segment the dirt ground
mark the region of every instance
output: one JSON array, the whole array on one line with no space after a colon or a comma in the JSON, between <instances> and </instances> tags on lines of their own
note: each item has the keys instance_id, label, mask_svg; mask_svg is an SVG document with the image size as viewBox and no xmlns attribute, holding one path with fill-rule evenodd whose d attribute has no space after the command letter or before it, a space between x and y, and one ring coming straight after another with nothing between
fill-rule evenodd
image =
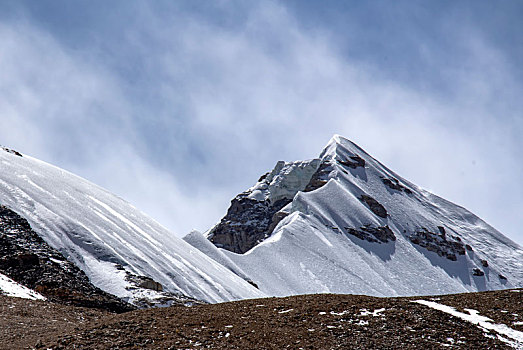
<instances>
[{"instance_id":1,"label":"dirt ground","mask_svg":"<svg viewBox=\"0 0 523 350\"><path fill-rule=\"evenodd\" d=\"M0 296L0 349L17 349L32 348L39 344L45 339L60 339L61 336L74 331L89 322L95 322L111 314L108 312L92 309L64 305L43 301L36 301L11 297Z\"/></svg>"},{"instance_id":2,"label":"dirt ground","mask_svg":"<svg viewBox=\"0 0 523 350\"><path fill-rule=\"evenodd\" d=\"M40 348L65 349L187 349L200 348L223 349L427 349L445 348L456 349L505 349L509 346L497 338L496 333L485 331L470 323L437 310L412 302L418 298L454 307L459 311L470 309L478 310L480 315L489 317L496 323L502 323L518 331L523 331L523 290L501 291L428 297L404 298L377 298L362 296L328 294L259 299L190 307L177 306L169 308L140 310L119 314L42 302L0 297L0 348L5 349Z\"/></svg>"}]
</instances>

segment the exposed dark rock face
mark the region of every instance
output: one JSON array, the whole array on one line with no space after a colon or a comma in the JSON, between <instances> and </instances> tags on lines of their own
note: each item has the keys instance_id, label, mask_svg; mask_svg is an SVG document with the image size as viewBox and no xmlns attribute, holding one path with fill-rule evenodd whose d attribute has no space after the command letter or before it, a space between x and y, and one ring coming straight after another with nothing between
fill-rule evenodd
<instances>
[{"instance_id":1,"label":"exposed dark rock face","mask_svg":"<svg viewBox=\"0 0 523 350\"><path fill-rule=\"evenodd\" d=\"M355 169L358 167L365 167L365 160L360 157L357 155L352 155L354 156L350 156L348 160L337 159L337 162L342 165L346 166L350 168Z\"/></svg>"},{"instance_id":2,"label":"exposed dark rock face","mask_svg":"<svg viewBox=\"0 0 523 350\"><path fill-rule=\"evenodd\" d=\"M272 220L268 228L267 234L270 236L280 221L282 220L289 215L289 213L281 211L278 211L273 215Z\"/></svg>"},{"instance_id":3,"label":"exposed dark rock face","mask_svg":"<svg viewBox=\"0 0 523 350\"><path fill-rule=\"evenodd\" d=\"M280 210L293 200L286 197L278 196L275 198L282 198L272 203L270 199L260 200L248 197L252 192L246 191L237 196L233 199L226 215L209 233L208 239L218 247L237 253L241 254L246 252L271 235L279 222L290 213ZM298 188L297 191L309 192L320 188L328 182L329 173L333 170L330 161L323 161L317 168L303 188ZM270 187L273 176L271 173L266 173L259 178L258 182ZM291 196L291 193L285 196ZM283 167L284 162L281 162Z\"/></svg>"},{"instance_id":4,"label":"exposed dark rock face","mask_svg":"<svg viewBox=\"0 0 523 350\"><path fill-rule=\"evenodd\" d=\"M484 276L484 272L477 268L474 268L473 271L473 275L476 276Z\"/></svg>"},{"instance_id":5,"label":"exposed dark rock face","mask_svg":"<svg viewBox=\"0 0 523 350\"><path fill-rule=\"evenodd\" d=\"M138 286L138 287L152 290L161 292L162 290L163 292L163 287L160 283L153 280L152 278L144 276L140 276L128 274L127 279L128 281L132 282Z\"/></svg>"},{"instance_id":6,"label":"exposed dark rock face","mask_svg":"<svg viewBox=\"0 0 523 350\"><path fill-rule=\"evenodd\" d=\"M396 237L392 231L388 226L377 227L373 227L369 225L366 225L359 228L360 229L350 228L346 227L347 233L353 235L362 240L368 241L372 243L386 243L390 241L395 241Z\"/></svg>"},{"instance_id":7,"label":"exposed dark rock face","mask_svg":"<svg viewBox=\"0 0 523 350\"><path fill-rule=\"evenodd\" d=\"M481 263L483 267L488 267L489 265L487 260L481 260Z\"/></svg>"},{"instance_id":8,"label":"exposed dark rock face","mask_svg":"<svg viewBox=\"0 0 523 350\"><path fill-rule=\"evenodd\" d=\"M413 235L409 236L410 241L414 244L418 245L428 250L436 253L440 256L445 257L452 261L457 261L456 254L463 255L465 254L465 246L458 237L447 237L444 231L440 230L440 235L429 231L425 228L420 229Z\"/></svg>"},{"instance_id":9,"label":"exposed dark rock face","mask_svg":"<svg viewBox=\"0 0 523 350\"><path fill-rule=\"evenodd\" d=\"M1 149L9 153L16 155L20 157L23 157L21 153L17 152L16 150L10 149L6 147L1 147Z\"/></svg>"},{"instance_id":10,"label":"exposed dark rock face","mask_svg":"<svg viewBox=\"0 0 523 350\"><path fill-rule=\"evenodd\" d=\"M249 194L244 192L233 199L226 215L211 231L209 235L209 240L218 247L240 254L245 253L264 239L268 237L277 224L284 216L274 215L292 200L288 199L283 199L271 204L268 200L262 201L255 200L247 197Z\"/></svg>"},{"instance_id":11,"label":"exposed dark rock face","mask_svg":"<svg viewBox=\"0 0 523 350\"><path fill-rule=\"evenodd\" d=\"M320 188L325 185L328 181L328 176L332 169L332 165L327 161L323 161L318 168L311 178L310 182L308 183L303 192L310 192Z\"/></svg>"},{"instance_id":12,"label":"exposed dark rock face","mask_svg":"<svg viewBox=\"0 0 523 350\"><path fill-rule=\"evenodd\" d=\"M383 205L382 205L372 197L365 194L363 194L358 198L367 205L374 214L382 218L386 218L388 214L386 210Z\"/></svg>"},{"instance_id":13,"label":"exposed dark rock face","mask_svg":"<svg viewBox=\"0 0 523 350\"><path fill-rule=\"evenodd\" d=\"M387 186L392 189L395 190L402 192L402 191L406 193L407 194L412 194L412 191L401 184L400 183L396 178L392 177L390 178L382 178L382 182Z\"/></svg>"},{"instance_id":14,"label":"exposed dark rock face","mask_svg":"<svg viewBox=\"0 0 523 350\"><path fill-rule=\"evenodd\" d=\"M85 273L72 263L66 260L63 255L51 247L37 234L31 228L26 220L8 208L0 205L0 272L17 282L40 293L52 301L72 305L103 309L115 312L124 312L134 309L134 307L92 285Z\"/></svg>"}]
</instances>

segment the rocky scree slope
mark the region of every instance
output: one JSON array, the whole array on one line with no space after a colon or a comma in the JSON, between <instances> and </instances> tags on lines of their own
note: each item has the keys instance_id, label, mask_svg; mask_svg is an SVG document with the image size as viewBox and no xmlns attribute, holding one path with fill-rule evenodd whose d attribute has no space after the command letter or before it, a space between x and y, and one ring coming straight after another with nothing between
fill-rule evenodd
<instances>
[{"instance_id":1,"label":"rocky scree slope","mask_svg":"<svg viewBox=\"0 0 523 350\"><path fill-rule=\"evenodd\" d=\"M267 294L279 296L313 293L351 293L381 296L394 296L438 294L501 289L523 286L523 249L467 210L428 192L407 181L380 163L355 144L337 134L330 141L317 159L287 163L279 162L273 170L261 177L255 185L233 199L227 213L219 223L203 235L193 231L188 242L201 249L204 235L215 247L213 252L207 245L204 250L211 257L227 257L231 262L231 271L240 270Z\"/></svg>"},{"instance_id":2,"label":"rocky scree slope","mask_svg":"<svg viewBox=\"0 0 523 350\"><path fill-rule=\"evenodd\" d=\"M31 289L44 296L50 301L66 304L102 309L114 312L123 312L133 310L132 306L92 285L85 273L72 263L66 260L59 252L52 248L39 236L32 230L28 222L13 211L0 205L0 272L24 286Z\"/></svg>"}]
</instances>

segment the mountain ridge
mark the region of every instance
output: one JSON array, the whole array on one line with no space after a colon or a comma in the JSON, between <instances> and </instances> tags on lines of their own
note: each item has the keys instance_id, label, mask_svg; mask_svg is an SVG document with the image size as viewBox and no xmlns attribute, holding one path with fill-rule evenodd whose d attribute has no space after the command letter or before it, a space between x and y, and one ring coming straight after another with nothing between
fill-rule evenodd
<instances>
[{"instance_id":1,"label":"mountain ridge","mask_svg":"<svg viewBox=\"0 0 523 350\"><path fill-rule=\"evenodd\" d=\"M232 260L267 294L280 296L323 292L352 293L385 296L450 293L508 288L512 286L523 286L523 249L467 210L418 187L386 167L354 143L336 134L317 158L305 162L315 167L306 184L292 188L294 191L278 211L259 214L256 209L265 206L277 184L298 183L292 170L304 162L279 162L269 175L262 176L256 184L233 199L231 207L220 223L204 234L218 249ZM265 232L257 232L256 244L243 251L230 244L236 237L249 236L252 223L248 217L259 215L264 221ZM251 203L244 212L235 202L249 198ZM216 239L218 229L226 235L220 241Z\"/></svg>"},{"instance_id":2,"label":"mountain ridge","mask_svg":"<svg viewBox=\"0 0 523 350\"><path fill-rule=\"evenodd\" d=\"M260 297L318 293L346 293L376 296L400 296L456 293L523 287L523 249L467 210L418 187L389 169L354 143L335 134L317 157L303 161L277 162L275 168L261 176L254 185L234 198L226 215L218 224L203 234L195 231L180 239L128 203L84 179L41 161L5 148L0 153L0 203L26 219L35 233L86 274L95 286L138 307L165 306L203 301L212 303Z\"/></svg>"},{"instance_id":3,"label":"mountain ridge","mask_svg":"<svg viewBox=\"0 0 523 350\"><path fill-rule=\"evenodd\" d=\"M0 204L4 205L26 219L36 233L68 260L84 271L95 286L126 301L139 306L167 306L174 302L186 300L191 303L193 298L207 302L216 302L263 296L255 287L192 247L128 203L104 189L80 177L29 156L0 150Z\"/></svg>"}]
</instances>

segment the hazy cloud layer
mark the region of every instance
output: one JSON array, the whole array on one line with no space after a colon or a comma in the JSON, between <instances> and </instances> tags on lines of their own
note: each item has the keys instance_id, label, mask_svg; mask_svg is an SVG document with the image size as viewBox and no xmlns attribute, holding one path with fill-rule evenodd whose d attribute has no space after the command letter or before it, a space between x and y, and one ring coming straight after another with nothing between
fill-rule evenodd
<instances>
[{"instance_id":1,"label":"hazy cloud layer","mask_svg":"<svg viewBox=\"0 0 523 350\"><path fill-rule=\"evenodd\" d=\"M441 12L399 3L400 8L342 8L344 17L299 4L217 2L211 6L165 2L140 2L68 6L49 8L29 6L16 2L7 7L0 25L0 142L79 174L121 196L182 236L192 228L206 230L223 215L232 196L250 186L279 159L292 160L316 157L334 132L347 136L392 169L413 182L470 209L519 243L523 243L523 166L521 160L523 121L522 80L520 63L521 48L496 41L498 31L518 22L498 20L490 31L479 23L484 13L470 13L460 4ZM387 10L400 17L386 17Z\"/></svg>"}]
</instances>

